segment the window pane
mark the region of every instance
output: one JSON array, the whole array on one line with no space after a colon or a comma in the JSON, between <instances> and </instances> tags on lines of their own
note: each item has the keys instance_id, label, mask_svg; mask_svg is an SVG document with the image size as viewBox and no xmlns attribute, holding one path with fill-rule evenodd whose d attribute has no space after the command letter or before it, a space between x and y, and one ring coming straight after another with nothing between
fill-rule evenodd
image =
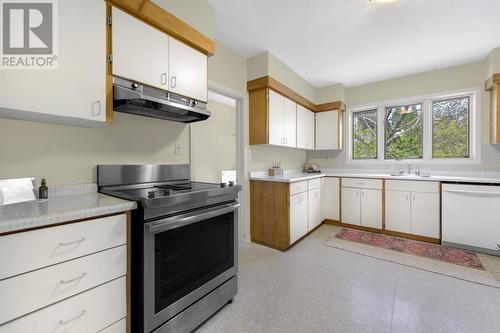
<instances>
[{"instance_id":1,"label":"window pane","mask_svg":"<svg viewBox=\"0 0 500 333\"><path fill-rule=\"evenodd\" d=\"M423 154L423 140L422 105L420 102L419 104L404 105L398 106L386 107L385 136L385 159L411 159L422 158Z\"/></svg>"},{"instance_id":2,"label":"window pane","mask_svg":"<svg viewBox=\"0 0 500 333\"><path fill-rule=\"evenodd\" d=\"M436 158L445 157L459 157L464 158L469 157L469 125L470 97L465 97L436 101L432 102L432 116L433 120L432 139L432 156Z\"/></svg>"},{"instance_id":3,"label":"window pane","mask_svg":"<svg viewBox=\"0 0 500 333\"><path fill-rule=\"evenodd\" d=\"M353 118L352 123L352 150L352 159L377 159L377 110L371 110L369 111L354 112L352 115Z\"/></svg>"}]
</instances>

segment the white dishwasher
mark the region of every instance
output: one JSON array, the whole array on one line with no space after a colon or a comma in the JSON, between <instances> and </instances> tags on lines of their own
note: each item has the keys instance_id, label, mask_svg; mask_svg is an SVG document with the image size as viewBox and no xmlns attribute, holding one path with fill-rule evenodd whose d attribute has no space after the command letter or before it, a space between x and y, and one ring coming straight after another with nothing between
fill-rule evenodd
<instances>
[{"instance_id":1,"label":"white dishwasher","mask_svg":"<svg viewBox=\"0 0 500 333\"><path fill-rule=\"evenodd\" d=\"M477 251L500 256L500 186L476 185L442 184L442 240L443 244Z\"/></svg>"}]
</instances>

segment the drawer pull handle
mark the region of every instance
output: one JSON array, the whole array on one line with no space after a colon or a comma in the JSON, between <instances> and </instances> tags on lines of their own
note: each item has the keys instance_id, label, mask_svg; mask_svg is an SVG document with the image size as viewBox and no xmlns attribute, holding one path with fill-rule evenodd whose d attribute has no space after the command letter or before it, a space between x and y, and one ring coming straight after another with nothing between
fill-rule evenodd
<instances>
[{"instance_id":1,"label":"drawer pull handle","mask_svg":"<svg viewBox=\"0 0 500 333\"><path fill-rule=\"evenodd\" d=\"M60 284L68 284L76 281L79 280L83 279L83 278L88 274L84 273L83 274L75 278L68 280L62 280L61 279Z\"/></svg>"},{"instance_id":2,"label":"drawer pull handle","mask_svg":"<svg viewBox=\"0 0 500 333\"><path fill-rule=\"evenodd\" d=\"M80 243L86 240L86 237L81 237L83 238L74 241L68 242L61 242L60 241L59 246L66 246L74 244Z\"/></svg>"},{"instance_id":3,"label":"drawer pull handle","mask_svg":"<svg viewBox=\"0 0 500 333\"><path fill-rule=\"evenodd\" d=\"M61 325L65 325L78 319L82 317L86 314L86 310L82 310L82 312L78 315L72 318L67 320L68 321L60 320L59 323Z\"/></svg>"}]
</instances>

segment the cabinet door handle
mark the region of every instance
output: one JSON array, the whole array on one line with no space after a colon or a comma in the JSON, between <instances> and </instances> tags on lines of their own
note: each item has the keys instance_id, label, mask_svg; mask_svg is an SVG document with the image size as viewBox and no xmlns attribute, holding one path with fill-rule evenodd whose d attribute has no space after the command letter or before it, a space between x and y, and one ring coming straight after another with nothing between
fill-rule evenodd
<instances>
[{"instance_id":1,"label":"cabinet door handle","mask_svg":"<svg viewBox=\"0 0 500 333\"><path fill-rule=\"evenodd\" d=\"M166 73L162 73L161 76L161 85L166 85L167 83L167 75Z\"/></svg>"},{"instance_id":2,"label":"cabinet door handle","mask_svg":"<svg viewBox=\"0 0 500 333\"><path fill-rule=\"evenodd\" d=\"M61 325L65 325L78 319L82 317L86 314L86 310L82 310L80 314L72 318L65 321L64 320L60 320L59 323Z\"/></svg>"},{"instance_id":3,"label":"cabinet door handle","mask_svg":"<svg viewBox=\"0 0 500 333\"><path fill-rule=\"evenodd\" d=\"M92 115L93 117L97 117L97 116L101 115L102 111L101 102L99 99L92 104Z\"/></svg>"},{"instance_id":4,"label":"cabinet door handle","mask_svg":"<svg viewBox=\"0 0 500 333\"><path fill-rule=\"evenodd\" d=\"M81 237L83 238L74 241L66 242L61 242L60 241L59 246L67 246L83 242L86 240L86 237Z\"/></svg>"},{"instance_id":5,"label":"cabinet door handle","mask_svg":"<svg viewBox=\"0 0 500 333\"><path fill-rule=\"evenodd\" d=\"M84 273L79 276L69 280L60 280L60 284L68 284L82 279L88 274Z\"/></svg>"},{"instance_id":6,"label":"cabinet door handle","mask_svg":"<svg viewBox=\"0 0 500 333\"><path fill-rule=\"evenodd\" d=\"M176 86L176 76L172 76L171 79L171 88L175 88Z\"/></svg>"}]
</instances>

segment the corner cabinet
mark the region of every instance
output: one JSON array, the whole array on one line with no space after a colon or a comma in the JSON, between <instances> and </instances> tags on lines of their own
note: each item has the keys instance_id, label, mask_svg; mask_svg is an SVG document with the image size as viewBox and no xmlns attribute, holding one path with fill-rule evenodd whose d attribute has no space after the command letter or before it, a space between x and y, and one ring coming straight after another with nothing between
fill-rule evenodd
<instances>
[{"instance_id":1,"label":"corner cabinet","mask_svg":"<svg viewBox=\"0 0 500 333\"><path fill-rule=\"evenodd\" d=\"M0 69L0 117L37 121L43 121L73 125L94 126L104 124L106 120L106 9L106 3L101 0L66 0L58 2L58 33L58 69L25 70L7 69Z\"/></svg>"},{"instance_id":2,"label":"corner cabinet","mask_svg":"<svg viewBox=\"0 0 500 333\"><path fill-rule=\"evenodd\" d=\"M251 241L284 251L323 223L322 210L322 179L318 178L313 180L288 183L251 180L250 184L251 198Z\"/></svg>"},{"instance_id":3,"label":"corner cabinet","mask_svg":"<svg viewBox=\"0 0 500 333\"><path fill-rule=\"evenodd\" d=\"M342 136L343 114L341 110L331 110L333 111L318 112L315 116L315 126L316 130L315 135L315 150L341 150L343 147Z\"/></svg>"},{"instance_id":4,"label":"corner cabinet","mask_svg":"<svg viewBox=\"0 0 500 333\"><path fill-rule=\"evenodd\" d=\"M207 56L161 31L156 29L120 10L112 7L112 73L117 76L142 83L151 86L205 102L207 101Z\"/></svg>"}]
</instances>

